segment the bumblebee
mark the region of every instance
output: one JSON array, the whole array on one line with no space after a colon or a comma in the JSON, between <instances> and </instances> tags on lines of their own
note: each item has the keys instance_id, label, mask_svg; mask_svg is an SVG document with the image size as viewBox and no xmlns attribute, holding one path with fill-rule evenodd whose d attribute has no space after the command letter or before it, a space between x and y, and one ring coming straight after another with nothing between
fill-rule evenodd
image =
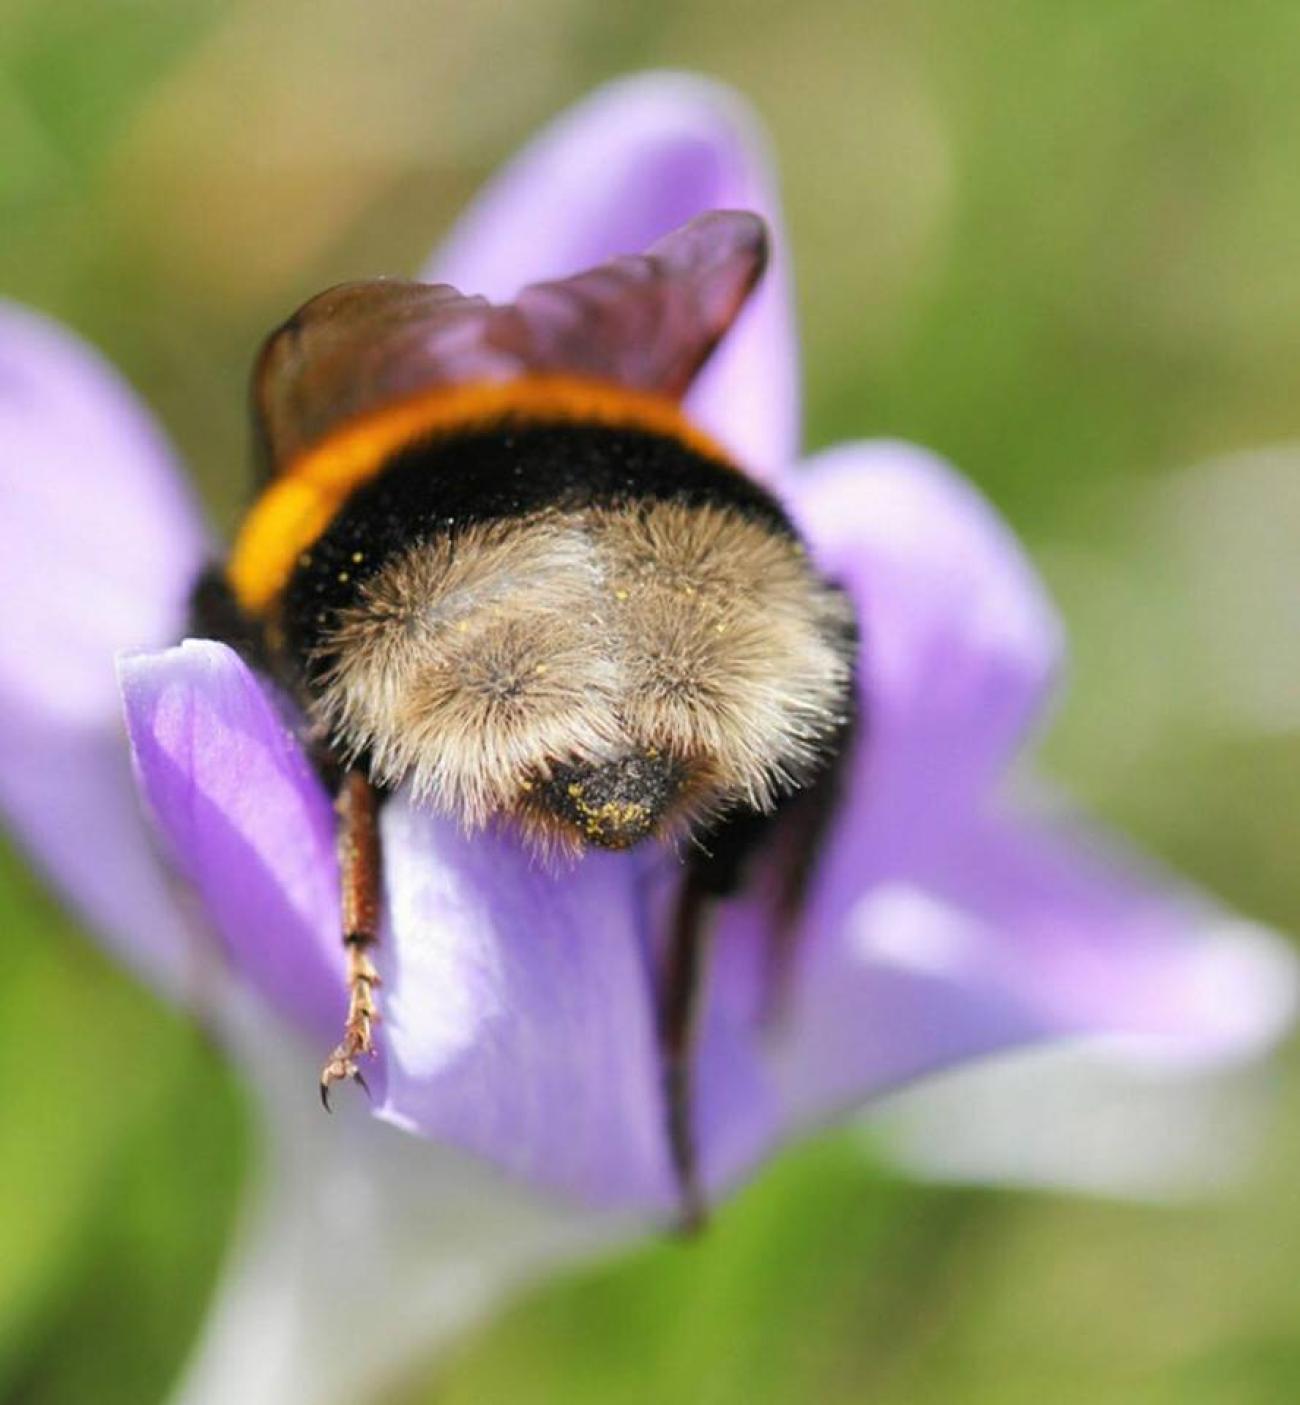
<instances>
[{"instance_id":1,"label":"bumblebee","mask_svg":"<svg viewBox=\"0 0 1300 1405\"><path fill-rule=\"evenodd\" d=\"M621 850L652 840L684 841L683 880L664 973L661 1018L671 1142L689 1217L698 1207L689 1101L690 1046L710 899L738 886L782 815L795 838L769 866L777 903L789 908L817 830L812 806L794 826L787 817L812 796L824 810L849 727L856 642L845 596L817 572L784 508L685 413L680 401L760 278L767 254L763 222L746 212L711 212L669 235L645 253L525 290L502 306L445 286L382 279L344 285L315 296L266 340L253 373L253 417L261 481L226 562L197 583L194 627L235 645L298 704L305 741L336 798L350 1004L341 1040L321 1071L322 1101L374 1051L378 978L371 956L380 922L379 805L397 787L469 827L512 824L538 852L566 863L590 846Z\"/></svg>"}]
</instances>

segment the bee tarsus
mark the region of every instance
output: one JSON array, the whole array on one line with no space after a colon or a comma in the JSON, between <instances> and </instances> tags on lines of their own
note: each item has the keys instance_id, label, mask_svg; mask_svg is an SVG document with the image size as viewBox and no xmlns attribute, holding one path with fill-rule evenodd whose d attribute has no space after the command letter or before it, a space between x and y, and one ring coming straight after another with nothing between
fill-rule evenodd
<instances>
[{"instance_id":1,"label":"bee tarsus","mask_svg":"<svg viewBox=\"0 0 1300 1405\"><path fill-rule=\"evenodd\" d=\"M373 1033L379 1014L376 992L382 981L368 953L378 939L380 848L378 824L379 794L359 768L345 771L335 801L338 823L337 841L340 870L343 943L345 949L348 1004L343 1036L323 1067L320 1080L321 1100L329 1112L329 1090L334 1083L352 1079L370 1096L358 1063L359 1058L376 1056Z\"/></svg>"}]
</instances>

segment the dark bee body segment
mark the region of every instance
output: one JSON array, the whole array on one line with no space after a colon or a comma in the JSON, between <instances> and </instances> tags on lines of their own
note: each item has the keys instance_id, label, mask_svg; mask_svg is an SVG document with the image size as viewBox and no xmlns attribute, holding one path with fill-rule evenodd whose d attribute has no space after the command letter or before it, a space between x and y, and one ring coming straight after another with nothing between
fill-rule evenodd
<instances>
[{"instance_id":1,"label":"dark bee body segment","mask_svg":"<svg viewBox=\"0 0 1300 1405\"><path fill-rule=\"evenodd\" d=\"M268 648L263 622L251 616L242 609L222 566L210 566L199 577L191 591L189 602L188 631L193 636L212 639L228 645L253 667L273 677L278 669Z\"/></svg>"},{"instance_id":2,"label":"dark bee body segment","mask_svg":"<svg viewBox=\"0 0 1300 1405\"><path fill-rule=\"evenodd\" d=\"M678 759L660 754L639 754L595 766L556 765L541 786L540 801L547 809L586 835L590 843L613 849L628 848L653 834L661 819L675 801L685 780L685 771Z\"/></svg>"}]
</instances>

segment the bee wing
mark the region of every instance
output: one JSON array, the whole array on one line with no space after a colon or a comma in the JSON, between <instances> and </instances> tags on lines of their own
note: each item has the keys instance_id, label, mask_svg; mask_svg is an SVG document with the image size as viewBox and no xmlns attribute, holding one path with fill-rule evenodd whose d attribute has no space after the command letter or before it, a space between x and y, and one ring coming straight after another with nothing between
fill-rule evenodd
<instances>
[{"instance_id":1,"label":"bee wing","mask_svg":"<svg viewBox=\"0 0 1300 1405\"><path fill-rule=\"evenodd\" d=\"M446 333L478 324L490 308L485 299L464 297L451 287L385 278L341 284L312 298L266 340L253 370L252 392L255 448L263 468L271 473L342 421L447 379L441 338L430 339L431 328Z\"/></svg>"},{"instance_id":2,"label":"bee wing","mask_svg":"<svg viewBox=\"0 0 1300 1405\"><path fill-rule=\"evenodd\" d=\"M752 213L719 211L703 215L665 237L644 254L619 258L573 277L529 286L511 304L494 305L446 286L383 279L341 285L313 298L268 339L258 360L253 383L255 432L261 461L271 472L343 421L420 391L478 380L507 380L524 374L571 373L615 381L630 388L681 396L740 310L766 264L767 243L764 223Z\"/></svg>"},{"instance_id":3,"label":"bee wing","mask_svg":"<svg viewBox=\"0 0 1300 1405\"><path fill-rule=\"evenodd\" d=\"M489 333L494 345L509 348L531 370L557 370L614 380L627 387L681 397L734 319L763 271L767 255L766 227L757 216L743 212L717 211L703 215L665 237L642 255L619 258L586 273L525 288L512 305L498 309Z\"/></svg>"}]
</instances>

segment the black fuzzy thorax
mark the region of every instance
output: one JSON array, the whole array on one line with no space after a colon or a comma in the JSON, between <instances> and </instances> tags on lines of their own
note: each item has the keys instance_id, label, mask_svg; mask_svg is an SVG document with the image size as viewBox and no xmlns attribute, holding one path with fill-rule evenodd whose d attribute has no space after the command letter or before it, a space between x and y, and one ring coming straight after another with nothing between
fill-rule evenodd
<instances>
[{"instance_id":1,"label":"black fuzzy thorax","mask_svg":"<svg viewBox=\"0 0 1300 1405\"><path fill-rule=\"evenodd\" d=\"M494 521L529 518L548 511L574 512L589 508L672 502L690 507L723 506L784 536L796 535L788 517L773 496L737 470L706 456L675 437L641 429L584 424L532 425L509 422L415 443L392 456L378 475L356 490L293 571L282 598L279 633L290 664L307 680L328 669L331 661L324 644L342 610L357 602L362 586L397 555L425 542L452 539L469 527Z\"/></svg>"}]
</instances>

